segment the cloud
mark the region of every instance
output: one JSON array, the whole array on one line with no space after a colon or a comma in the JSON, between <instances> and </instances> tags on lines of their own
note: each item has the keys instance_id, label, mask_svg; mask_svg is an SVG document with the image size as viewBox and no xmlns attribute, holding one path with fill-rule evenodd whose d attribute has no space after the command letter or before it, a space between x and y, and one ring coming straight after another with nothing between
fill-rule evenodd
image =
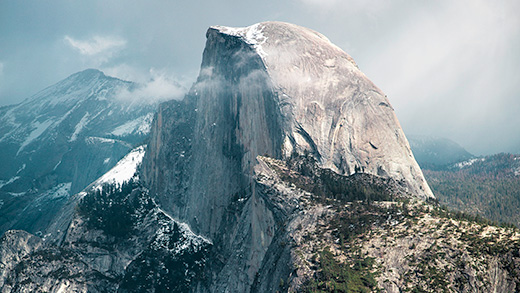
<instances>
[{"instance_id":1,"label":"cloud","mask_svg":"<svg viewBox=\"0 0 520 293\"><path fill-rule=\"evenodd\" d=\"M184 82L165 72L160 70L150 69L149 72L149 79L145 82L138 83L136 87L130 88L121 88L116 95L116 99L124 102L133 103L142 103L151 104L174 99L175 100L182 100L187 91L187 89ZM143 74L138 73L138 70L134 70L134 76L138 78L143 78ZM122 68L132 68L126 65L125 64Z\"/></svg>"},{"instance_id":2,"label":"cloud","mask_svg":"<svg viewBox=\"0 0 520 293\"><path fill-rule=\"evenodd\" d=\"M513 93L518 92L518 83L513 81L518 71L514 67L520 65L518 52L520 40L520 18L516 15L520 5L505 1L491 2L479 0L470 1L437 1L415 6L404 6L405 11L396 13L391 23L382 30L385 34L372 39L372 44L366 47L364 60L357 60L360 67L389 97L406 132L413 133L421 133L448 137L460 143L476 154L509 149L505 144L497 145L496 141L511 141L513 137L520 137L518 131L511 125L519 125L520 117L508 114L510 108L520 111L520 106L509 97ZM381 20L398 10L394 9L381 13ZM508 116L509 123L505 122L503 116Z\"/></svg>"},{"instance_id":3,"label":"cloud","mask_svg":"<svg viewBox=\"0 0 520 293\"><path fill-rule=\"evenodd\" d=\"M80 54L82 58L79 60L87 67L92 67L97 68L108 63L126 47L127 41L121 37L115 36L101 36L97 35L85 40L78 40L66 35L64 40L69 46Z\"/></svg>"},{"instance_id":4,"label":"cloud","mask_svg":"<svg viewBox=\"0 0 520 293\"><path fill-rule=\"evenodd\" d=\"M351 15L358 14L373 15L385 9L390 5L389 1L381 0L367 0L357 1L335 0L297 0L300 2L308 9L313 11L317 11L323 13L339 13L343 15L346 13Z\"/></svg>"},{"instance_id":5,"label":"cloud","mask_svg":"<svg viewBox=\"0 0 520 293\"><path fill-rule=\"evenodd\" d=\"M65 36L64 39L69 45L80 53L80 54L89 56L96 55L102 53L118 51L126 46L127 41L121 38L117 37L95 36L88 40L78 40L73 38L69 36Z\"/></svg>"}]
</instances>

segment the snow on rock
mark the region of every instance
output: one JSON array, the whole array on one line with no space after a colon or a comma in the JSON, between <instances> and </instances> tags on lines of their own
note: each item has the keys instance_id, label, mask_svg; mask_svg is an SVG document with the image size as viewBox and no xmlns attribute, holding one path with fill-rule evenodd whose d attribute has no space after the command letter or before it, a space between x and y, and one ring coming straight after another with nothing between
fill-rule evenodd
<instances>
[{"instance_id":1,"label":"snow on rock","mask_svg":"<svg viewBox=\"0 0 520 293\"><path fill-rule=\"evenodd\" d=\"M95 188L101 189L103 184L121 184L126 181L130 180L134 175L136 171L138 166L141 162L145 153L145 146L139 146L133 150L117 163L116 166L106 173L95 182Z\"/></svg>"},{"instance_id":2,"label":"snow on rock","mask_svg":"<svg viewBox=\"0 0 520 293\"><path fill-rule=\"evenodd\" d=\"M54 199L65 197L67 197L70 195L70 191L72 183L70 182L65 182L67 183L62 183L58 184L58 185L42 194L43 195L39 198Z\"/></svg>"},{"instance_id":3,"label":"snow on rock","mask_svg":"<svg viewBox=\"0 0 520 293\"><path fill-rule=\"evenodd\" d=\"M515 176L520 176L520 168L517 168L513 170Z\"/></svg>"},{"instance_id":4,"label":"snow on rock","mask_svg":"<svg viewBox=\"0 0 520 293\"><path fill-rule=\"evenodd\" d=\"M76 140L78 135L87 124L88 124L89 120L88 120L90 115L89 112L86 112L85 114L75 127L75 129L69 140L69 142L72 142Z\"/></svg>"},{"instance_id":5,"label":"snow on rock","mask_svg":"<svg viewBox=\"0 0 520 293\"><path fill-rule=\"evenodd\" d=\"M117 141L113 139L109 139L100 137L88 137L84 139L87 144L104 143L110 143L112 144L116 142Z\"/></svg>"},{"instance_id":6,"label":"snow on rock","mask_svg":"<svg viewBox=\"0 0 520 293\"><path fill-rule=\"evenodd\" d=\"M114 129L111 134L118 136L123 136L131 134L149 134L150 130L151 123L153 119L153 113L148 113L148 114L140 117L134 120L126 122L126 123Z\"/></svg>"},{"instance_id":7,"label":"snow on rock","mask_svg":"<svg viewBox=\"0 0 520 293\"><path fill-rule=\"evenodd\" d=\"M215 29L225 34L226 34L242 38L245 42L253 46L259 55L264 59L267 57L267 53L263 50L262 45L266 42L267 38L263 33L264 26L262 23L258 23L247 27L237 28L222 26L212 26L211 28Z\"/></svg>"},{"instance_id":8,"label":"snow on rock","mask_svg":"<svg viewBox=\"0 0 520 293\"><path fill-rule=\"evenodd\" d=\"M21 145L17 153L17 155L28 145L33 141L39 137L53 122L52 120L46 120L48 121L40 122L36 121L33 125L33 129L29 135Z\"/></svg>"},{"instance_id":9,"label":"snow on rock","mask_svg":"<svg viewBox=\"0 0 520 293\"><path fill-rule=\"evenodd\" d=\"M0 180L0 189L4 186L8 185L12 183L20 178L19 176L16 176L11 178L7 181Z\"/></svg>"},{"instance_id":10,"label":"snow on rock","mask_svg":"<svg viewBox=\"0 0 520 293\"><path fill-rule=\"evenodd\" d=\"M160 221L160 228L156 232L156 237L154 241L151 245L156 249L163 248L174 254L179 253L187 249L193 249L197 250L207 244L212 244L211 240L196 234L191 230L188 224L180 222L174 219L163 210L159 208L158 209L159 214L162 214L167 217L168 221ZM177 224L178 231L180 235L178 241L171 243L171 234L176 232L173 227L168 223L173 222Z\"/></svg>"},{"instance_id":11,"label":"snow on rock","mask_svg":"<svg viewBox=\"0 0 520 293\"><path fill-rule=\"evenodd\" d=\"M480 161L485 161L485 158L474 158L469 160L457 163L454 165L460 169L473 165L475 162Z\"/></svg>"},{"instance_id":12,"label":"snow on rock","mask_svg":"<svg viewBox=\"0 0 520 293\"><path fill-rule=\"evenodd\" d=\"M26 168L26 164L22 164L22 165L18 170L16 173L16 175L17 175Z\"/></svg>"},{"instance_id":13,"label":"snow on rock","mask_svg":"<svg viewBox=\"0 0 520 293\"><path fill-rule=\"evenodd\" d=\"M27 192L8 192L8 194L14 197L17 197L25 195Z\"/></svg>"}]
</instances>

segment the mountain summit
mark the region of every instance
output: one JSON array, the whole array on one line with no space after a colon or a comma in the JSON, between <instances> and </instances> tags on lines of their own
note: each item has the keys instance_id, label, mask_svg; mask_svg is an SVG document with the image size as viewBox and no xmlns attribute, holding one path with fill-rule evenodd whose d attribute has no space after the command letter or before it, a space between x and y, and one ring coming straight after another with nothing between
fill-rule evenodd
<instances>
[{"instance_id":1,"label":"mountain summit","mask_svg":"<svg viewBox=\"0 0 520 293\"><path fill-rule=\"evenodd\" d=\"M320 34L309 29L283 22L264 22L246 28L212 27L208 30L200 75L186 101L193 113L192 141L188 150L192 155L187 171L194 182L183 195L175 195L170 183L177 181L160 171L171 167L173 163L159 158L172 151L171 144L180 144L176 140L164 141L173 131L165 122L175 120L166 105L160 110L152 131L150 146L144 164L146 180L163 199L167 209L187 220L195 227L201 227L201 232L212 234L218 230L218 220L222 215L219 206L225 207L230 199L228 195L240 192L249 185L257 156L266 154L275 158L288 158L293 154L311 153L321 166L342 175L351 175L358 171L404 182L412 195L424 199L433 196L413 156L408 143L387 98L357 67L352 58ZM201 196L207 199L201 202ZM181 206L177 204L183 198Z\"/></svg>"},{"instance_id":2,"label":"mountain summit","mask_svg":"<svg viewBox=\"0 0 520 293\"><path fill-rule=\"evenodd\" d=\"M141 143L148 134L155 109L156 103L137 104L119 99L118 95L121 90L131 90L136 84L108 76L96 69L88 69L74 74L39 92L18 104L0 108L0 162L0 234L11 228L23 229L34 233L43 232L56 213L69 196L80 191L97 178L112 168L122 156L131 150L134 144Z\"/></svg>"},{"instance_id":3,"label":"mountain summit","mask_svg":"<svg viewBox=\"0 0 520 293\"><path fill-rule=\"evenodd\" d=\"M386 96L360 71L351 57L320 34L309 29L283 22L264 22L245 28L233 28L218 26L209 28L199 77L186 98L181 102L173 101L162 104L153 123L149 145L143 161L143 179L164 210L180 221L187 222L194 231L214 240L225 263L215 264L220 272L213 281L241 291L252 283L273 240L278 214L258 177L259 155L284 160L300 156L311 156L319 168L331 170L336 174L346 176L362 173L397 182L409 197L425 199L433 197ZM235 258L233 251L243 251L242 258ZM244 272L244 276L236 276L237 271Z\"/></svg>"}]
</instances>

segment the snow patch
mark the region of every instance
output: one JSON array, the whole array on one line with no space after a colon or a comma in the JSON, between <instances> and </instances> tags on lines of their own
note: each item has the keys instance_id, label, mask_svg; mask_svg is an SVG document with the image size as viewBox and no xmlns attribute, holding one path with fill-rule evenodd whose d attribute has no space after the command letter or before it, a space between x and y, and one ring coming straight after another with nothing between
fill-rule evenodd
<instances>
[{"instance_id":1,"label":"snow patch","mask_svg":"<svg viewBox=\"0 0 520 293\"><path fill-rule=\"evenodd\" d=\"M89 121L88 119L90 115L89 112L86 112L86 113L78 123L75 127L75 129L69 140L69 142L72 142L76 140L78 135L88 123Z\"/></svg>"},{"instance_id":2,"label":"snow patch","mask_svg":"<svg viewBox=\"0 0 520 293\"><path fill-rule=\"evenodd\" d=\"M26 168L26 164L23 164L16 173L16 175L17 175Z\"/></svg>"},{"instance_id":3,"label":"snow patch","mask_svg":"<svg viewBox=\"0 0 520 293\"><path fill-rule=\"evenodd\" d=\"M193 249L198 250L203 246L207 244L212 244L212 241L202 236L196 234L190 229L189 225L185 223L179 222L174 219L163 210L157 207L158 212L166 216L170 221L161 223L161 227L156 231L156 237L152 245L157 249L161 248L167 250L175 255L187 249ZM178 228L181 236L179 238L175 243L171 243L171 237L173 226L172 228L171 222L176 223Z\"/></svg>"},{"instance_id":4,"label":"snow patch","mask_svg":"<svg viewBox=\"0 0 520 293\"><path fill-rule=\"evenodd\" d=\"M95 182L94 188L101 190L104 184L116 184L121 185L123 182L128 181L133 178L138 166L141 162L145 153L145 146L141 146L134 149L116 164L111 170L106 173Z\"/></svg>"},{"instance_id":5,"label":"snow patch","mask_svg":"<svg viewBox=\"0 0 520 293\"><path fill-rule=\"evenodd\" d=\"M62 160L61 160L54 166L53 171L55 171L60 164L61 164Z\"/></svg>"},{"instance_id":6,"label":"snow patch","mask_svg":"<svg viewBox=\"0 0 520 293\"><path fill-rule=\"evenodd\" d=\"M116 142L117 141L113 139L109 139L100 137L88 137L84 139L87 144L104 143L110 143L112 144Z\"/></svg>"},{"instance_id":7,"label":"snow patch","mask_svg":"<svg viewBox=\"0 0 520 293\"><path fill-rule=\"evenodd\" d=\"M146 134L150 133L151 125L154 113L148 113L148 114L140 117L134 120L128 122L114 129L111 134L118 136L123 136L131 134Z\"/></svg>"},{"instance_id":8,"label":"snow patch","mask_svg":"<svg viewBox=\"0 0 520 293\"><path fill-rule=\"evenodd\" d=\"M46 120L48 121L40 122L36 121L36 122L32 124L33 129L29 135L21 145L16 155L17 155L29 144L40 136L53 122L52 120Z\"/></svg>"},{"instance_id":9,"label":"snow patch","mask_svg":"<svg viewBox=\"0 0 520 293\"><path fill-rule=\"evenodd\" d=\"M455 167L459 167L457 168L461 169L465 167L473 165L475 162L482 161L482 162L485 161L485 158L474 158L469 160L461 162L455 164Z\"/></svg>"},{"instance_id":10,"label":"snow patch","mask_svg":"<svg viewBox=\"0 0 520 293\"><path fill-rule=\"evenodd\" d=\"M61 183L56 186L50 190L44 193L40 198L53 199L55 199L65 197L69 197L72 183L70 182L66 182L68 183Z\"/></svg>"},{"instance_id":11,"label":"snow patch","mask_svg":"<svg viewBox=\"0 0 520 293\"><path fill-rule=\"evenodd\" d=\"M8 185L14 182L20 178L19 176L16 176L11 178L7 181L0 180L0 189L4 186Z\"/></svg>"},{"instance_id":12,"label":"snow patch","mask_svg":"<svg viewBox=\"0 0 520 293\"><path fill-rule=\"evenodd\" d=\"M225 34L242 38L245 42L251 45L255 49L262 59L266 60L265 59L268 55L263 49L262 45L266 42L267 38L263 33L264 26L260 23L258 23L248 27L237 28L221 26L212 26L211 28L215 29Z\"/></svg>"}]
</instances>

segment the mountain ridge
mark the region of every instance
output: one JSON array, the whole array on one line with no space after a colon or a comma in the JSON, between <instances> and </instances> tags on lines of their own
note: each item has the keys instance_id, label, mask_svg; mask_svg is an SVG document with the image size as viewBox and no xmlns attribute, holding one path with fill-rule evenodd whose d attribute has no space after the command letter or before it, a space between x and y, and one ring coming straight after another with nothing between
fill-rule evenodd
<instances>
[{"instance_id":1,"label":"mountain ridge","mask_svg":"<svg viewBox=\"0 0 520 293\"><path fill-rule=\"evenodd\" d=\"M0 233L11 228L19 228L34 232L43 231L56 212L69 196L80 191L95 179L107 171L137 143L141 142L150 130L144 126L151 124L156 104L142 105L130 105L116 98L121 89L131 89L135 84L107 76L99 70L88 69L74 74L41 91L18 104L3 108L0 112L0 147L4 150L0 155L1 164L0 169L0 200L3 204L0 208ZM127 125L137 119L138 124ZM20 214L20 210L27 210L25 215Z\"/></svg>"}]
</instances>

